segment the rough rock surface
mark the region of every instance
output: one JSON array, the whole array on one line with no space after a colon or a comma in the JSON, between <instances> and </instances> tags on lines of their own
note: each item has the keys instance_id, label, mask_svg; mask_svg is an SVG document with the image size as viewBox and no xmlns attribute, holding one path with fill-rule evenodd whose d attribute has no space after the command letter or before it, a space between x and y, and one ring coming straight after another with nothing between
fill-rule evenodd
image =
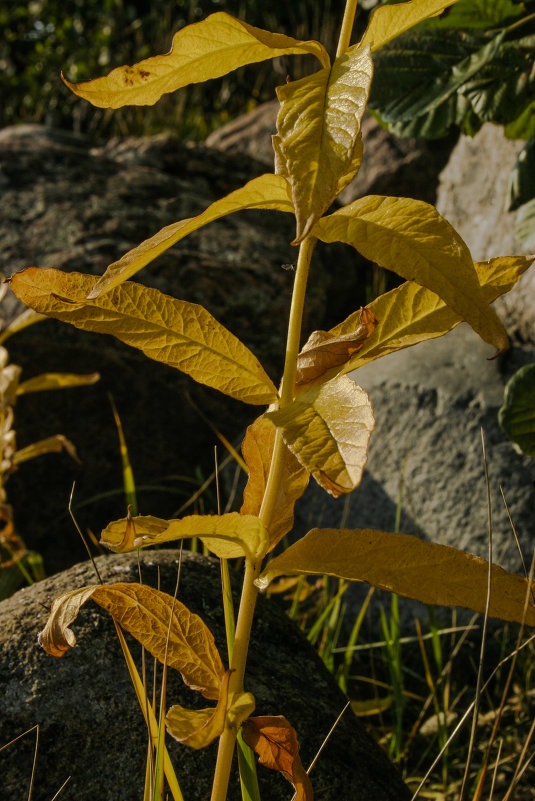
<instances>
[{"instance_id":1,"label":"rough rock surface","mask_svg":"<svg viewBox=\"0 0 535 801\"><path fill-rule=\"evenodd\" d=\"M45 609L60 592L96 582L90 563L84 563L24 590L0 605L0 746L36 724L41 725L33 801L48 801L68 776L72 778L60 797L80 801L136 801L141 798L146 748L146 732L109 615L89 601L72 627L79 645L58 661L37 646L36 637L47 618ZM248 665L248 688L255 694L258 714L284 714L297 729L304 766L309 764L345 702L334 681L295 625L284 615L276 602L260 598ZM369 738L359 720L346 712L311 774L317 801L404 801L410 794L380 748ZM213 632L224 661L227 657L221 604L219 561L185 553L181 571L179 599L202 617ZM189 749L168 738L168 746L186 800L204 801L209 797L216 745L202 752ZM35 741L32 733L1 753L2 799L21 801L26 798ZM172 593L176 579L177 551L160 551L141 555L142 575L146 583L156 583L156 565L160 565L162 589ZM137 581L138 569L135 554L101 557L96 561L105 580ZM290 798L291 787L276 773L260 768L262 797L274 801ZM192 707L198 697L169 671L168 701ZM240 798L239 783L234 775L228 801ZM132 651L135 656L140 649L133 642Z\"/></svg>"},{"instance_id":2,"label":"rough rock surface","mask_svg":"<svg viewBox=\"0 0 535 801\"><path fill-rule=\"evenodd\" d=\"M511 171L525 142L505 139L502 128L489 123L484 125L474 138L461 136L440 178L437 200L437 208L465 239L475 260L484 260L497 256L526 253L519 245L515 237L515 225L519 211L509 212L504 211ZM520 340L535 343L535 271L532 267L522 278L511 292L497 301L496 307L504 322L510 335L516 335Z\"/></svg>"},{"instance_id":3,"label":"rough rock surface","mask_svg":"<svg viewBox=\"0 0 535 801\"><path fill-rule=\"evenodd\" d=\"M99 529L124 513L119 448L108 396L111 392L121 417L138 487L141 511L171 517L197 487L193 476L205 477L212 471L215 434L188 401L188 396L218 430L237 445L243 428L259 412L194 383L181 373L154 362L110 337L91 335L51 320L22 332L7 343L13 361L23 366L24 379L45 371L101 372L102 379L94 387L24 396L17 404L15 424L19 448L52 434L63 433L75 443L83 464L79 468L65 455L49 455L25 464L8 482L8 497L15 509L15 521L28 546L43 554L48 573L86 557L66 510L73 479L77 478L74 506L82 529ZM116 140L100 147L88 139L35 125L6 128L0 134L0 270L9 275L29 264L101 274L107 265L167 224L195 215L215 200L265 171L259 162L199 147L188 148L167 134L141 139ZM256 353L277 383L282 364L293 272L282 268L296 259L290 215L252 211L233 215L199 230L172 248L134 278L182 299L202 304ZM334 324L365 301L349 248L316 248L305 326L309 330ZM327 318L333 295L340 293L342 305ZM6 318L14 313L7 298L0 312Z\"/></svg>"}]
</instances>

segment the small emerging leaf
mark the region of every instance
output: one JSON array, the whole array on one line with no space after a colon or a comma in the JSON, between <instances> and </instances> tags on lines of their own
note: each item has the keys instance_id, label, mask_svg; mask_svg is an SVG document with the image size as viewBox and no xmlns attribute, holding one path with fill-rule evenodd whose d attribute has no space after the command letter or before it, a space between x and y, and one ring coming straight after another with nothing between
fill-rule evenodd
<instances>
[{"instance_id":1,"label":"small emerging leaf","mask_svg":"<svg viewBox=\"0 0 535 801\"><path fill-rule=\"evenodd\" d=\"M13 464L17 465L37 457L48 453L65 451L76 461L80 463L75 447L72 442L62 435L55 435L39 441L16 451L12 458Z\"/></svg>"},{"instance_id":2,"label":"small emerging leaf","mask_svg":"<svg viewBox=\"0 0 535 801\"><path fill-rule=\"evenodd\" d=\"M535 363L526 365L518 370L508 382L505 389L504 402L499 411L498 417L501 428L506 434L518 447L521 451L531 456L535 456Z\"/></svg>"},{"instance_id":3,"label":"small emerging leaf","mask_svg":"<svg viewBox=\"0 0 535 801\"><path fill-rule=\"evenodd\" d=\"M273 770L279 771L295 788L295 801L313 801L313 793L310 780L304 769L299 756L299 746L295 730L283 716L252 717L245 721L242 727L243 740L258 754L260 764Z\"/></svg>"},{"instance_id":4,"label":"small emerging leaf","mask_svg":"<svg viewBox=\"0 0 535 801\"><path fill-rule=\"evenodd\" d=\"M226 671L221 684L220 693L216 708L206 708L198 710L191 710L178 705L173 705L169 710L166 716L166 728L170 735L178 741L195 749L202 749L208 745L223 732L228 701L228 684L230 676L230 671Z\"/></svg>"},{"instance_id":5,"label":"small emerging leaf","mask_svg":"<svg viewBox=\"0 0 535 801\"><path fill-rule=\"evenodd\" d=\"M400 3L393 5L382 5L373 11L367 28L361 41L361 46L369 44L373 53L382 46L427 18L438 15L458 0L413 0L409 2Z\"/></svg>"},{"instance_id":6,"label":"small emerging leaf","mask_svg":"<svg viewBox=\"0 0 535 801\"><path fill-rule=\"evenodd\" d=\"M110 613L119 624L134 637L156 658L163 663L165 656L170 617L173 613L167 652L167 665L179 671L185 683L191 688L198 691L206 698L218 700L224 669L212 635L200 617L190 612L186 606L168 594L142 584L132 583L116 583L86 587L65 593L55 600L46 626L39 636L40 641L47 653L60 657L76 644L75 635L69 627L76 618L82 605L91 598Z\"/></svg>"},{"instance_id":7,"label":"small emerging leaf","mask_svg":"<svg viewBox=\"0 0 535 801\"><path fill-rule=\"evenodd\" d=\"M174 35L171 51L167 54L148 58L132 66L122 66L111 71L108 76L77 84L72 84L64 79L67 86L77 95L91 102L94 106L106 108L118 108L127 105L153 105L161 96L193 83L198 83L219 77L246 65L285 55L298 54L311 54L316 56L324 66L328 65L329 57L322 45L314 41L302 42L281 34L274 34L252 26L223 12L219 12L211 15L201 22L183 28Z\"/></svg>"},{"instance_id":8,"label":"small emerging leaf","mask_svg":"<svg viewBox=\"0 0 535 801\"><path fill-rule=\"evenodd\" d=\"M45 373L25 381L18 386L17 395L27 394L33 392L59 389L90 385L94 384L101 378L98 373L85 374L55 373Z\"/></svg>"},{"instance_id":9,"label":"small emerging leaf","mask_svg":"<svg viewBox=\"0 0 535 801\"><path fill-rule=\"evenodd\" d=\"M445 334L462 322L462 317L445 304L437 294L409 281L372 301L367 308L376 316L379 322L375 330L363 344L362 348L344 365L341 372L348 372L387 354ZM535 256L511 256L497 258L475 264L484 299L489 303L510 290L535 260ZM332 336L339 336L353 330L359 319L360 310L329 331Z\"/></svg>"},{"instance_id":10,"label":"small emerging leaf","mask_svg":"<svg viewBox=\"0 0 535 801\"><path fill-rule=\"evenodd\" d=\"M273 451L276 428L264 415L255 420L248 428L242 446L242 452L249 471L249 478L244 491L243 504L240 510L240 515L259 515L265 492ZM286 445L281 480L273 518L269 526L269 551L292 529L294 517L293 510L296 502L303 494L309 482L309 473L299 462Z\"/></svg>"},{"instance_id":11,"label":"small emerging leaf","mask_svg":"<svg viewBox=\"0 0 535 801\"><path fill-rule=\"evenodd\" d=\"M427 604L465 607L480 613L485 613L488 572L488 563L483 559L451 547L421 540L417 536L366 529L347 530L313 529L308 534L270 562L257 581L258 586L265 588L276 577L282 575L332 575L350 581L359 581ZM492 566L492 586L489 616L505 620L521 622L528 587L526 579L519 575L509 573L496 565ZM525 623L535 627L535 606L530 602Z\"/></svg>"},{"instance_id":12,"label":"small emerging leaf","mask_svg":"<svg viewBox=\"0 0 535 801\"><path fill-rule=\"evenodd\" d=\"M509 347L505 331L496 314L485 300L469 250L460 236L447 221L440 216L434 207L421 201L406 198L367 196L318 221L312 234L327 243L340 241L351 245L368 259L436 293L449 306L473 327L484 340L493 345L501 352Z\"/></svg>"},{"instance_id":13,"label":"small emerging leaf","mask_svg":"<svg viewBox=\"0 0 535 801\"><path fill-rule=\"evenodd\" d=\"M166 250L194 231L222 217L244 209L280 210L289 213L294 211L288 184L284 178L270 174L266 174L250 181L242 187L211 204L206 210L196 217L185 219L167 226L128 252L109 266L104 274L97 282L87 297L91 299L127 280Z\"/></svg>"},{"instance_id":14,"label":"small emerging leaf","mask_svg":"<svg viewBox=\"0 0 535 801\"><path fill-rule=\"evenodd\" d=\"M375 424L371 404L365 391L345 375L320 386L303 392L288 406L265 414L282 431L284 439L288 446L321 486L335 497L350 492L360 483L367 458L368 443Z\"/></svg>"},{"instance_id":15,"label":"small emerging leaf","mask_svg":"<svg viewBox=\"0 0 535 801\"><path fill-rule=\"evenodd\" d=\"M113 291L90 301L86 299L94 288L97 279L93 276L50 269L28 268L12 276L11 287L19 299L38 311L71 324L80 329L111 334L121 341L142 351L150 358L185 372L195 380L245 402L260 405L268 404L277 399L276 389L256 358L245 345L219 323L200 305L174 299L156 290L131 282L119 285Z\"/></svg>"},{"instance_id":16,"label":"small emerging leaf","mask_svg":"<svg viewBox=\"0 0 535 801\"><path fill-rule=\"evenodd\" d=\"M372 334L378 322L373 312L366 308L359 311L355 328L347 333L336 336L324 331L316 331L312 333L299 354L297 360L296 387L318 383L334 376L345 363L362 348L365 342Z\"/></svg>"},{"instance_id":17,"label":"small emerging leaf","mask_svg":"<svg viewBox=\"0 0 535 801\"><path fill-rule=\"evenodd\" d=\"M300 80L278 87L277 94L281 104L277 121L277 135L273 138L276 172L286 178L290 184L297 222L295 244L301 241L310 231L315 221L321 217L342 190L352 179L360 167L362 156L361 120L365 110L370 89L373 67L368 48L352 47L336 60L331 69L326 68Z\"/></svg>"}]
</instances>

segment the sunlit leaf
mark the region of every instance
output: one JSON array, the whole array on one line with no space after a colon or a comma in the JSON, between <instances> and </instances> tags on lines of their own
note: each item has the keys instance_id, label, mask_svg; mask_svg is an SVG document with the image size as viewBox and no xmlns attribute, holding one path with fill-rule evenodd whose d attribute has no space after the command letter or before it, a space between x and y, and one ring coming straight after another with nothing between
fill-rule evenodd
<instances>
[{"instance_id":1,"label":"sunlit leaf","mask_svg":"<svg viewBox=\"0 0 535 801\"><path fill-rule=\"evenodd\" d=\"M224 669L211 632L199 617L188 610L182 603L165 593L145 585L134 583L115 583L115 584L91 586L65 593L55 600L47 623L39 638L47 653L60 657L77 643L75 635L69 627L77 617L80 607L90 598L106 609L119 624L142 644L149 653L163 663L165 656L170 617L173 611L167 654L167 666L179 670L185 683L191 688L199 691L206 698L218 700Z\"/></svg>"},{"instance_id":2,"label":"sunlit leaf","mask_svg":"<svg viewBox=\"0 0 535 801\"><path fill-rule=\"evenodd\" d=\"M367 258L407 279L412 280L436 293L486 341L494 345L500 352L508 348L508 340L504 329L493 309L486 303L469 250L460 236L447 221L442 218L432 205L414 199L378 196L368 196L359 199L329 216L321 219L314 228L314 235L326 243L340 241L351 245Z\"/></svg>"},{"instance_id":3,"label":"sunlit leaf","mask_svg":"<svg viewBox=\"0 0 535 801\"><path fill-rule=\"evenodd\" d=\"M302 240L310 231L314 223L329 207L341 191L352 179L358 170L362 159L361 121L365 110L373 72L373 67L368 48L352 47L335 61L331 69L326 68L295 82L291 82L276 89L281 104L277 121L277 135L273 138L276 172L285 177L290 184L297 222L296 243Z\"/></svg>"},{"instance_id":4,"label":"sunlit leaf","mask_svg":"<svg viewBox=\"0 0 535 801\"><path fill-rule=\"evenodd\" d=\"M255 710L255 699L251 692L242 692L235 695L228 707L226 718L226 726L237 731L241 725Z\"/></svg>"},{"instance_id":5,"label":"sunlit leaf","mask_svg":"<svg viewBox=\"0 0 535 801\"><path fill-rule=\"evenodd\" d=\"M179 705L174 705L169 709L165 721L167 730L171 736L180 742L195 749L202 749L208 745L223 732L228 701L228 684L230 676L230 671L226 671L221 684L220 693L216 707L197 710L188 709Z\"/></svg>"},{"instance_id":6,"label":"sunlit leaf","mask_svg":"<svg viewBox=\"0 0 535 801\"><path fill-rule=\"evenodd\" d=\"M347 530L313 529L307 535L269 562L257 582L263 589L276 577L282 575L332 575L351 581L359 581L427 604L465 607L480 613L485 613L488 572L488 563L483 559L451 547L421 540L416 536L365 529ZM493 564L490 616L510 621L521 622L528 587L526 579L518 575L509 573ZM535 607L531 602L525 619L528 625L535 626Z\"/></svg>"},{"instance_id":7,"label":"sunlit leaf","mask_svg":"<svg viewBox=\"0 0 535 801\"><path fill-rule=\"evenodd\" d=\"M46 319L46 316L37 313L32 309L26 309L7 325L0 333L0 344L16 333L36 323ZM7 282L5 285L7 291Z\"/></svg>"},{"instance_id":8,"label":"sunlit leaf","mask_svg":"<svg viewBox=\"0 0 535 801\"><path fill-rule=\"evenodd\" d=\"M265 416L261 416L248 427L242 446L242 452L249 470L249 478L244 491L243 504L240 511L241 515L258 515L263 501L273 452L276 428ZM294 517L294 505L303 494L309 482L309 473L299 462L286 445L281 479L273 518L269 527L270 551L292 529Z\"/></svg>"},{"instance_id":9,"label":"sunlit leaf","mask_svg":"<svg viewBox=\"0 0 535 801\"><path fill-rule=\"evenodd\" d=\"M346 333L334 337L331 332L319 331L313 332L303 347L297 359L296 387L315 384L325 381L340 372L340 368L358 352L373 333L378 321L374 314L368 309L361 309L357 314L357 319L353 328Z\"/></svg>"},{"instance_id":10,"label":"sunlit leaf","mask_svg":"<svg viewBox=\"0 0 535 801\"><path fill-rule=\"evenodd\" d=\"M13 464L17 465L42 455L54 452L60 452L64 450L76 461L80 463L75 447L72 442L62 435L56 435L44 439L16 451L13 456Z\"/></svg>"},{"instance_id":11,"label":"sunlit leaf","mask_svg":"<svg viewBox=\"0 0 535 801\"><path fill-rule=\"evenodd\" d=\"M380 714L388 710L392 706L393 700L393 695L390 695L363 700L355 700L351 701L351 708L354 714L358 717L366 717Z\"/></svg>"},{"instance_id":12,"label":"sunlit leaf","mask_svg":"<svg viewBox=\"0 0 535 801\"><path fill-rule=\"evenodd\" d=\"M198 83L222 76L242 66L285 55L300 54L311 54L317 57L324 66L330 64L328 54L320 43L312 41L302 42L281 34L274 34L249 25L223 12L218 12L198 23L183 28L174 35L171 51L167 54L148 58L132 66L122 66L111 71L108 76L77 84L64 81L74 93L98 107L117 108L127 105L153 105L161 96L193 83Z\"/></svg>"},{"instance_id":13,"label":"sunlit leaf","mask_svg":"<svg viewBox=\"0 0 535 801\"><path fill-rule=\"evenodd\" d=\"M360 44L370 46L373 52L427 18L437 15L457 1L458 0L412 0L408 2L400 3L393 5L381 5L373 11L369 22Z\"/></svg>"},{"instance_id":14,"label":"sunlit leaf","mask_svg":"<svg viewBox=\"0 0 535 801\"><path fill-rule=\"evenodd\" d=\"M260 405L268 404L277 399L276 389L256 358L242 343L201 306L172 298L156 290L131 282L125 283L91 301L85 300L95 286L95 277L79 273L66 273L52 269L29 268L13 275L11 286L18 298L38 311L66 322L84 330L111 334L123 342L139 349L149 357L186 373L196 380L244 402Z\"/></svg>"},{"instance_id":15,"label":"sunlit leaf","mask_svg":"<svg viewBox=\"0 0 535 801\"><path fill-rule=\"evenodd\" d=\"M268 533L259 519L251 514L243 515L236 512L220 515L194 515L167 521L152 517L138 516L132 520L136 533L133 542L127 535L128 518L113 522L102 532L101 543L112 550L124 550L124 542L131 542L131 547L143 547L161 544L176 540L198 537L212 553L221 558L237 558L245 556L252 561L263 558L269 546Z\"/></svg>"},{"instance_id":16,"label":"sunlit leaf","mask_svg":"<svg viewBox=\"0 0 535 801\"><path fill-rule=\"evenodd\" d=\"M244 209L269 209L293 213L293 205L291 200L289 185L283 177L270 174L266 174L250 181L242 187L213 203L203 212L195 217L185 219L167 226L128 252L117 261L111 264L89 294L88 298L96 298L100 293L107 291L128 279L166 250L194 231L222 217Z\"/></svg>"},{"instance_id":17,"label":"sunlit leaf","mask_svg":"<svg viewBox=\"0 0 535 801\"><path fill-rule=\"evenodd\" d=\"M435 293L409 281L372 301L368 307L379 321L375 330L360 350L344 366L341 372L348 372L384 355L445 334L462 322L462 317L445 304ZM484 299L488 304L510 290L535 260L535 256L511 256L497 258L475 264ZM359 319L360 309L328 332L334 336L342 335L353 330Z\"/></svg>"},{"instance_id":18,"label":"sunlit leaf","mask_svg":"<svg viewBox=\"0 0 535 801\"><path fill-rule=\"evenodd\" d=\"M17 395L27 394L33 392L67 388L89 385L96 383L100 378L99 373L83 374L57 373L45 373L20 383L17 390Z\"/></svg>"},{"instance_id":19,"label":"sunlit leaf","mask_svg":"<svg viewBox=\"0 0 535 801\"><path fill-rule=\"evenodd\" d=\"M250 718L242 725L243 740L258 754L260 764L273 770L279 771L295 788L295 801L313 801L313 792L309 777L305 771L298 753L299 747L296 732L284 716L265 716Z\"/></svg>"},{"instance_id":20,"label":"sunlit leaf","mask_svg":"<svg viewBox=\"0 0 535 801\"><path fill-rule=\"evenodd\" d=\"M506 434L518 447L521 451L535 457L535 362L524 366L517 371L508 382L505 389L504 402L499 411L498 419L501 427Z\"/></svg>"},{"instance_id":21,"label":"sunlit leaf","mask_svg":"<svg viewBox=\"0 0 535 801\"><path fill-rule=\"evenodd\" d=\"M335 497L352 491L360 482L366 461L369 439L375 425L371 404L365 391L345 375L320 386L303 392L288 406L265 414L282 431L285 442L320 485Z\"/></svg>"}]
</instances>

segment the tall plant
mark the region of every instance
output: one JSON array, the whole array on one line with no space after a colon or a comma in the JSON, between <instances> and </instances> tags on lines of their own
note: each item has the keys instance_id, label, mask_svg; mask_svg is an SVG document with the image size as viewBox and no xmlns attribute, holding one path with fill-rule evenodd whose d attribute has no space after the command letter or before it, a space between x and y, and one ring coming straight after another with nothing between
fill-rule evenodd
<instances>
[{"instance_id":1,"label":"tall plant","mask_svg":"<svg viewBox=\"0 0 535 801\"><path fill-rule=\"evenodd\" d=\"M283 55L313 54L321 64L317 72L280 87L274 174L265 174L209 206L201 215L169 225L110 265L102 277L29 268L13 276L10 284L19 298L38 311L87 330L108 333L201 382L243 402L267 408L248 429L241 449L250 474L240 512L165 520L147 515L115 521L102 532L102 542L116 552L198 536L212 553L224 560L241 557L244 563L242 592L229 666L225 668L207 626L175 598L144 585L119 583L74 589L56 600L40 640L48 652L61 657L76 641L70 627L83 603L92 597L159 660L180 671L186 683L216 705L195 711L172 705L165 716L168 733L191 747L200 748L220 738L211 801L225 800L237 735L255 750L263 764L282 772L295 786L298 799L312 799L311 783L299 760L296 734L283 717L253 717L254 699L245 689L246 658L257 593L279 575L326 574L368 583L427 603L463 606L482 612L486 605L488 565L485 561L457 550L405 535L372 530L315 529L273 558L272 552L292 527L294 506L312 477L335 498L350 492L360 483L375 422L370 399L348 374L376 358L448 332L464 319L500 353L508 347L506 333L489 303L510 289L535 258L508 256L475 265L463 240L430 204L405 198L368 195L328 215L328 208L357 172L362 160L361 124L371 86L374 53L393 38L429 16L440 13L455 0L419 0L377 8L359 44L350 45L357 0L348 0L334 62L318 41L301 41L253 27L222 12L176 33L170 53L113 70L108 76L68 87L97 106L151 105L166 93L222 75L241 66ZM279 391L250 350L202 308L128 281L140 269L191 232L225 215L249 208L274 210L295 215L297 260L283 373ZM311 255L318 242L343 242L407 281L329 330L314 332L300 349L301 325ZM527 581L493 566L490 615L535 624L535 608L525 608ZM162 740L152 726L153 741Z\"/></svg>"}]
</instances>

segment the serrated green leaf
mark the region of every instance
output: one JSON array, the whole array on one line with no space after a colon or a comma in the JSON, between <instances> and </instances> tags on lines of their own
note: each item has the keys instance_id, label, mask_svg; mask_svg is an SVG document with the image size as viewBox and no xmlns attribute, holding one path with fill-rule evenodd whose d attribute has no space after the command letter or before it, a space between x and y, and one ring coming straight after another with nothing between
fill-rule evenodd
<instances>
[{"instance_id":1,"label":"serrated green leaf","mask_svg":"<svg viewBox=\"0 0 535 801\"><path fill-rule=\"evenodd\" d=\"M378 325L368 340L363 343L363 347L344 365L341 372L346 373L380 357L430 339L442 336L462 322L462 318L449 307L435 294L410 280L372 301L367 308L378 318ZM490 304L498 297L509 291L535 260L535 256L512 256L497 258L474 264L485 301ZM362 313L358 310L329 332L335 336L353 330Z\"/></svg>"},{"instance_id":2,"label":"serrated green leaf","mask_svg":"<svg viewBox=\"0 0 535 801\"><path fill-rule=\"evenodd\" d=\"M417 536L366 529L347 530L313 529L307 535L269 562L257 581L258 586L264 590L275 577L283 575L331 575L350 581L359 581L427 604L465 607L480 613L485 613L488 575L488 563L483 559L448 546L421 540ZM527 580L519 575L508 573L497 565L493 565L489 616L511 621L521 622L528 588ZM530 596L526 620L527 625L535 626L535 607Z\"/></svg>"},{"instance_id":3,"label":"serrated green leaf","mask_svg":"<svg viewBox=\"0 0 535 801\"><path fill-rule=\"evenodd\" d=\"M194 231L224 216L246 209L280 210L289 213L295 212L290 197L290 189L284 177L266 174L254 179L228 195L214 202L202 214L169 225L125 254L120 259L109 266L102 277L98 280L88 298L95 298L128 279L168 249Z\"/></svg>"},{"instance_id":4,"label":"serrated green leaf","mask_svg":"<svg viewBox=\"0 0 535 801\"><path fill-rule=\"evenodd\" d=\"M199 83L222 76L243 66L286 55L297 54L311 54L317 57L324 67L329 65L328 54L320 43L313 41L302 42L281 34L274 34L252 26L223 12L218 12L197 23L188 26L175 33L170 53L146 59L133 66L122 66L111 71L108 76L81 83L73 84L64 79L67 86L77 95L91 102L94 106L106 108L118 108L127 105L153 105L163 95L194 83Z\"/></svg>"},{"instance_id":5,"label":"serrated green leaf","mask_svg":"<svg viewBox=\"0 0 535 801\"><path fill-rule=\"evenodd\" d=\"M500 425L505 434L518 446L521 451L531 456L535 456L535 364L529 364L519 369L508 382L505 389L504 402L498 413L498 417Z\"/></svg>"},{"instance_id":6,"label":"serrated green leaf","mask_svg":"<svg viewBox=\"0 0 535 801\"><path fill-rule=\"evenodd\" d=\"M407 279L414 281L437 294L485 340L501 351L508 347L507 335L495 312L485 300L469 250L463 240L447 221L442 218L433 206L414 199L377 196L367 196L318 221L312 235L327 243L341 241L351 245L367 258Z\"/></svg>"},{"instance_id":7,"label":"serrated green leaf","mask_svg":"<svg viewBox=\"0 0 535 801\"><path fill-rule=\"evenodd\" d=\"M345 375L330 382L303 392L288 406L271 412L267 412L265 416L281 429L284 440L295 456L325 490L335 497L350 492L360 483L367 458L368 443L375 424L371 404L366 392Z\"/></svg>"},{"instance_id":8,"label":"serrated green leaf","mask_svg":"<svg viewBox=\"0 0 535 801\"><path fill-rule=\"evenodd\" d=\"M520 139L527 140L535 136L535 100L525 108L516 118L506 124L504 130L505 136L510 139Z\"/></svg>"},{"instance_id":9,"label":"serrated green leaf","mask_svg":"<svg viewBox=\"0 0 535 801\"><path fill-rule=\"evenodd\" d=\"M427 18L438 15L457 0L411 0L411 2L398 3L393 5L386 4L380 6L373 11L367 28L361 41L361 46L369 44L373 53L374 52Z\"/></svg>"},{"instance_id":10,"label":"serrated green leaf","mask_svg":"<svg viewBox=\"0 0 535 801\"><path fill-rule=\"evenodd\" d=\"M277 399L276 389L256 358L242 343L201 306L172 298L156 290L131 282L121 284L111 291L91 300L86 299L95 287L96 277L77 273L66 273L52 269L28 268L12 276L11 287L19 299L39 312L69 323L84 330L111 334L121 341L139 349L150 358L180 370L199 382L245 402L260 405L268 404Z\"/></svg>"},{"instance_id":11,"label":"serrated green leaf","mask_svg":"<svg viewBox=\"0 0 535 801\"><path fill-rule=\"evenodd\" d=\"M507 201L507 210L512 211L535 198L535 137L533 137L525 146L519 154L510 176Z\"/></svg>"},{"instance_id":12,"label":"serrated green leaf","mask_svg":"<svg viewBox=\"0 0 535 801\"><path fill-rule=\"evenodd\" d=\"M527 250L535 251L535 198L529 202L525 204L520 208L516 222L515 229L515 235L520 244Z\"/></svg>"},{"instance_id":13,"label":"serrated green leaf","mask_svg":"<svg viewBox=\"0 0 535 801\"><path fill-rule=\"evenodd\" d=\"M290 184L297 222L295 245L307 235L315 221L326 211L341 191L352 179L358 170L362 159L361 121L366 107L373 71L369 48L352 47L336 60L331 69L326 68L300 80L278 87L277 94L281 104L277 120L277 135L273 138L276 172L286 178Z\"/></svg>"}]
</instances>

